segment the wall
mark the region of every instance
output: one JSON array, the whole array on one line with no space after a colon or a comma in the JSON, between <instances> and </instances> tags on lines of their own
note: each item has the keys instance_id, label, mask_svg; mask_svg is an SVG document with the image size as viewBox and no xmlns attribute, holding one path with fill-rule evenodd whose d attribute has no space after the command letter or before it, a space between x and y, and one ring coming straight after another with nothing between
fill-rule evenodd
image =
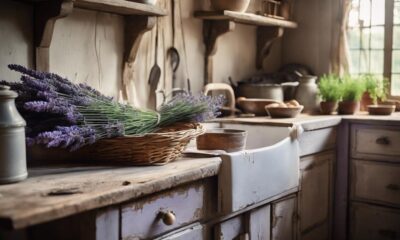
<instances>
[{"instance_id":1,"label":"wall","mask_svg":"<svg viewBox=\"0 0 400 240\"><path fill-rule=\"evenodd\" d=\"M332 53L332 45L337 38L337 32L333 27L338 18L339 0L319 1L321 0L299 0L294 2L294 19L298 24L298 28L294 30L287 30L283 38L282 51L282 63L300 63L309 66L318 75L319 75L329 72L330 68L330 60Z\"/></svg>"},{"instance_id":2,"label":"wall","mask_svg":"<svg viewBox=\"0 0 400 240\"><path fill-rule=\"evenodd\" d=\"M67 77L74 82L85 82L107 94L120 99L124 44L124 20L122 16L80 9L74 9L72 14L57 21L50 50L50 71L55 72ZM159 43L158 63L162 70L159 88L170 90L172 86L186 88L186 78L190 79L193 91L201 91L204 81L204 49L202 31L202 21L192 17L195 10L209 9L210 5L207 1L189 0L180 0L181 10L176 12L176 46L180 53L182 61L177 74L177 83L172 84L172 74L166 54L167 49L172 45L171 16L163 17L158 19ZM18 79L18 75L9 71L5 66L9 63L16 63L34 67L33 25L33 9L32 5L6 0L0 3L0 78L13 81ZM213 62L214 66L213 79L218 82L227 82L229 75L236 81L256 73L255 65L256 45L256 36L254 27L237 24L235 31L223 35L218 41L218 49ZM148 102L148 94L149 90L147 82L150 70L154 63L155 38L156 28L144 35L134 67L133 80L129 87L129 102L140 107L146 107ZM265 70L274 71L281 65L281 46L279 40L265 64ZM170 11L170 0L159 0L158 5ZM248 11L253 12L259 7L259 1L253 1ZM162 97L158 96L159 103Z\"/></svg>"}]
</instances>

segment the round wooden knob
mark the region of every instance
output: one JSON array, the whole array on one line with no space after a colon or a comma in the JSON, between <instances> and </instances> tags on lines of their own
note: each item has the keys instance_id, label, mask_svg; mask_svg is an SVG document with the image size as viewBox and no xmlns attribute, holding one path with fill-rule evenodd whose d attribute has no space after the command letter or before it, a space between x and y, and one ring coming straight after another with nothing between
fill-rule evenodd
<instances>
[{"instance_id":1,"label":"round wooden knob","mask_svg":"<svg viewBox=\"0 0 400 240\"><path fill-rule=\"evenodd\" d=\"M164 224L169 226L174 224L176 219L175 214L173 212L169 211L162 213L162 220Z\"/></svg>"}]
</instances>

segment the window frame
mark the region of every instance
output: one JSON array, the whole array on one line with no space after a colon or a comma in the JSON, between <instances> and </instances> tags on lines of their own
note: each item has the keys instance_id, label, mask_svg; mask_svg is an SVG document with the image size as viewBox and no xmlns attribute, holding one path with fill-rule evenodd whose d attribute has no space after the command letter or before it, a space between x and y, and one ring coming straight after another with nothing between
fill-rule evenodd
<instances>
[{"instance_id":1,"label":"window frame","mask_svg":"<svg viewBox=\"0 0 400 240\"><path fill-rule=\"evenodd\" d=\"M392 86L392 61L393 45L394 11L394 6L396 1L400 2L399 0L385 0L385 7L384 32L383 61L383 76L389 80L389 91L388 98L400 100L400 95L393 95L391 90ZM362 37L361 32L362 34L361 28L368 28L366 27L359 26L355 28L360 30L360 43L361 44L361 39ZM359 48L357 49L351 49L356 52L357 50L362 51L364 48L360 44ZM372 51L370 44L368 48L368 53ZM370 22L369 28L374 27ZM349 31L350 29L347 25L346 29ZM371 62L370 57L368 62ZM361 72L356 74L362 74ZM361 64L361 61L358 62Z\"/></svg>"}]
</instances>

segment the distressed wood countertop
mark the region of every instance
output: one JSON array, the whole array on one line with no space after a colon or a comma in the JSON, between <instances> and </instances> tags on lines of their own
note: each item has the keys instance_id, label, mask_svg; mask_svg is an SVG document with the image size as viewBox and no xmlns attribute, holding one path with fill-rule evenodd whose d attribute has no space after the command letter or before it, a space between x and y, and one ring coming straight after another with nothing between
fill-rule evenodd
<instances>
[{"instance_id":1,"label":"distressed wood countertop","mask_svg":"<svg viewBox=\"0 0 400 240\"><path fill-rule=\"evenodd\" d=\"M170 188L185 183L217 175L220 168L221 158L184 158L163 166L133 167L98 166L59 166L35 168L29 169L29 178L25 181L14 184L0 186L0 226L17 229L79 213L85 211L116 204Z\"/></svg>"},{"instance_id":2,"label":"distressed wood countertop","mask_svg":"<svg viewBox=\"0 0 400 240\"><path fill-rule=\"evenodd\" d=\"M301 114L295 118L271 118L266 116L262 117L253 117L247 118L233 117L219 118L213 122L230 123L239 123L248 124L263 125L283 127L292 127L295 125L300 125L307 131L335 126L339 124L342 120L346 120L354 122L366 122L370 123L377 122L385 122L389 124L391 123L393 124L400 123L400 112L393 113L392 115L388 116L369 115L367 112L360 112L354 115L317 115Z\"/></svg>"},{"instance_id":3,"label":"distressed wood countertop","mask_svg":"<svg viewBox=\"0 0 400 240\"><path fill-rule=\"evenodd\" d=\"M330 127L338 125L341 121L342 117L337 115L317 115L301 114L295 118L271 118L267 116L253 117L247 117L243 118L237 117L232 117L220 118L214 121L216 122L229 123L241 123L250 124L265 125L283 127L292 127L295 125L301 125L304 129L308 131L323 128Z\"/></svg>"}]
</instances>

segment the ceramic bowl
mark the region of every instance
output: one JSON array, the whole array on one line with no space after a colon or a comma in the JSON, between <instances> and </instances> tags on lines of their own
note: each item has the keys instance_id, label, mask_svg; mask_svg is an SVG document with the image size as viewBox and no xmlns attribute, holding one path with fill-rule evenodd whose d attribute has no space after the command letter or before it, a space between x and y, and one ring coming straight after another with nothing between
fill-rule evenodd
<instances>
[{"instance_id":1,"label":"ceramic bowl","mask_svg":"<svg viewBox=\"0 0 400 240\"><path fill-rule=\"evenodd\" d=\"M368 111L370 115L391 115L395 110L396 106L394 105L368 105Z\"/></svg>"},{"instance_id":2,"label":"ceramic bowl","mask_svg":"<svg viewBox=\"0 0 400 240\"><path fill-rule=\"evenodd\" d=\"M272 117L270 118L293 118L297 116L303 110L304 106L300 105L301 106L293 107L265 107L266 112Z\"/></svg>"},{"instance_id":3,"label":"ceramic bowl","mask_svg":"<svg viewBox=\"0 0 400 240\"><path fill-rule=\"evenodd\" d=\"M244 150L246 143L247 131L243 130L233 129L227 129L219 128L217 129L213 129L207 130L204 134L197 137L196 141L197 149L202 150L224 150L227 152L232 152Z\"/></svg>"},{"instance_id":4,"label":"ceramic bowl","mask_svg":"<svg viewBox=\"0 0 400 240\"><path fill-rule=\"evenodd\" d=\"M239 107L243 112L248 113L252 113L258 116L264 116L267 114L265 110L265 106L274 103L278 103L278 101L272 99L254 98L249 98L239 97L236 101Z\"/></svg>"}]
</instances>

